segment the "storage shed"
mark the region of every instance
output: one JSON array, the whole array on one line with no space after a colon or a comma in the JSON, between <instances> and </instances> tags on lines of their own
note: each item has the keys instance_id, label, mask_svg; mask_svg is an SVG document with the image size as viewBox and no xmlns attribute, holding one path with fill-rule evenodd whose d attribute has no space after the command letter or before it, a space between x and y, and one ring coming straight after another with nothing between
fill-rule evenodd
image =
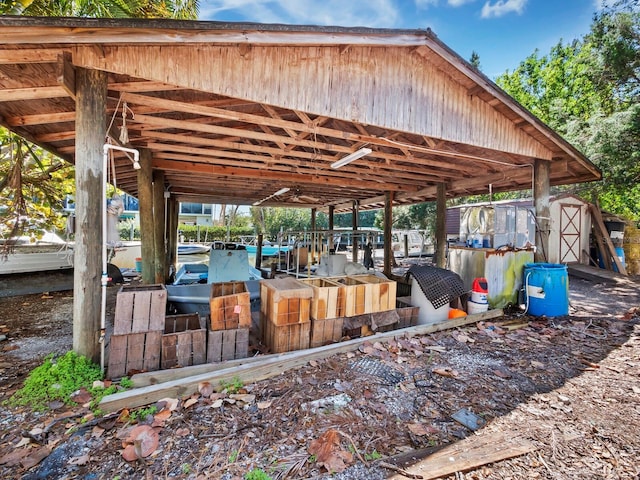
<instances>
[{"instance_id":1,"label":"storage shed","mask_svg":"<svg viewBox=\"0 0 640 480\"><path fill-rule=\"evenodd\" d=\"M550 197L549 247L547 252L543 252L548 262L552 263L573 264L578 263L588 265L589 261L590 238L591 228L591 215L589 211L589 203L574 194L561 194ZM448 208L446 216L446 230L449 240L454 243L460 238L460 223L461 211L470 207L485 208L495 206L512 206L520 208L527 208L534 212L534 206L532 198L509 200L460 205Z\"/></svg>"}]
</instances>

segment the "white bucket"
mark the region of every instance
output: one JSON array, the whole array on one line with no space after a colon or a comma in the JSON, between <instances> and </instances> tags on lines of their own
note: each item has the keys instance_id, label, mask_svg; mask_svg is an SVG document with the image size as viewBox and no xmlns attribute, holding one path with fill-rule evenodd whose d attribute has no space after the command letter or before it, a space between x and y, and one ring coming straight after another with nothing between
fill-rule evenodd
<instances>
[{"instance_id":1,"label":"white bucket","mask_svg":"<svg viewBox=\"0 0 640 480\"><path fill-rule=\"evenodd\" d=\"M487 293L472 291L471 293L471 297L470 301L475 303L482 304L487 304L488 302L487 297Z\"/></svg>"},{"instance_id":2,"label":"white bucket","mask_svg":"<svg viewBox=\"0 0 640 480\"><path fill-rule=\"evenodd\" d=\"M469 315L483 313L487 311L488 309L488 303L479 303L472 301L468 301L467 304L467 311Z\"/></svg>"}]
</instances>

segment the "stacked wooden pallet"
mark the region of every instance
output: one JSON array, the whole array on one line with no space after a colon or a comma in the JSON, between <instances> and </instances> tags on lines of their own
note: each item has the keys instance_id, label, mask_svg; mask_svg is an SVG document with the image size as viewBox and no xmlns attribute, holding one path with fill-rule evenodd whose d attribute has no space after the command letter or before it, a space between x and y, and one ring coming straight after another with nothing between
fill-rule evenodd
<instances>
[{"instance_id":1,"label":"stacked wooden pallet","mask_svg":"<svg viewBox=\"0 0 640 480\"><path fill-rule=\"evenodd\" d=\"M207 350L207 363L244 358L248 357L249 331L251 325L250 296L245 282L221 282L212 284L210 300L210 319Z\"/></svg>"}]
</instances>

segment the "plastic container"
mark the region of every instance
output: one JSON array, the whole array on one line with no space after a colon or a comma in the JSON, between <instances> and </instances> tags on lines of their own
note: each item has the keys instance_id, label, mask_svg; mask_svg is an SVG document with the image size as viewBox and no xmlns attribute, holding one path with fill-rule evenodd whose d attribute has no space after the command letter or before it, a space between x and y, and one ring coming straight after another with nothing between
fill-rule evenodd
<instances>
[{"instance_id":1,"label":"plastic container","mask_svg":"<svg viewBox=\"0 0 640 480\"><path fill-rule=\"evenodd\" d=\"M475 278L472 285L471 298L470 300L475 303L482 304L488 304L487 294L488 296L488 283L486 278Z\"/></svg>"},{"instance_id":2,"label":"plastic container","mask_svg":"<svg viewBox=\"0 0 640 480\"><path fill-rule=\"evenodd\" d=\"M142 272L142 258L138 257L136 258L135 259L135 269L138 273Z\"/></svg>"},{"instance_id":3,"label":"plastic container","mask_svg":"<svg viewBox=\"0 0 640 480\"><path fill-rule=\"evenodd\" d=\"M536 316L546 316L550 317L557 316L568 315L569 309L569 300L568 273L566 265L546 263L533 263L524 265L524 276L523 283L525 287L525 297L526 313Z\"/></svg>"},{"instance_id":4,"label":"plastic container","mask_svg":"<svg viewBox=\"0 0 640 480\"><path fill-rule=\"evenodd\" d=\"M470 300L470 301L467 302L467 310L469 315L477 314L486 312L488 309L488 303L480 303L474 302Z\"/></svg>"},{"instance_id":5,"label":"plastic container","mask_svg":"<svg viewBox=\"0 0 640 480\"><path fill-rule=\"evenodd\" d=\"M459 309L452 308L449 310L448 317L449 319L453 319L467 316L467 312L464 311Z\"/></svg>"}]
</instances>

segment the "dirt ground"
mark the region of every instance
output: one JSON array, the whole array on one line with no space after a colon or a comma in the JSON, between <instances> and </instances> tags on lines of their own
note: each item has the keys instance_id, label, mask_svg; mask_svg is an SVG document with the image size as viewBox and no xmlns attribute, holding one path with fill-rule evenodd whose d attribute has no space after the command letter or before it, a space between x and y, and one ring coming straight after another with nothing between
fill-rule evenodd
<instances>
[{"instance_id":1,"label":"dirt ground","mask_svg":"<svg viewBox=\"0 0 640 480\"><path fill-rule=\"evenodd\" d=\"M363 480L393 478L432 478L433 467L410 466L429 454L472 440L484 441L489 447L456 464L442 479L640 479L640 283L598 284L570 277L570 316L557 318L532 318L515 311L501 318L410 339L399 337L393 342L364 344L359 351L312 362L268 380L245 386L237 395L205 392L178 400L172 411L169 400L158 405L160 414L139 421L158 438L153 453L142 460L126 461L122 454L133 424L123 415L92 419L86 407L59 407L44 414L0 405L0 477L34 479L138 479L142 478L241 479L254 468L260 468L274 479L325 478ZM64 353L72 347L72 291L0 299L0 354L0 400L5 400L19 387L28 373L50 352ZM503 461L485 463L490 450L508 450L519 444L527 445L523 452ZM497 437L506 441L490 448ZM387 467L397 464L404 474ZM327 469L342 473L327 474Z\"/></svg>"}]
</instances>

